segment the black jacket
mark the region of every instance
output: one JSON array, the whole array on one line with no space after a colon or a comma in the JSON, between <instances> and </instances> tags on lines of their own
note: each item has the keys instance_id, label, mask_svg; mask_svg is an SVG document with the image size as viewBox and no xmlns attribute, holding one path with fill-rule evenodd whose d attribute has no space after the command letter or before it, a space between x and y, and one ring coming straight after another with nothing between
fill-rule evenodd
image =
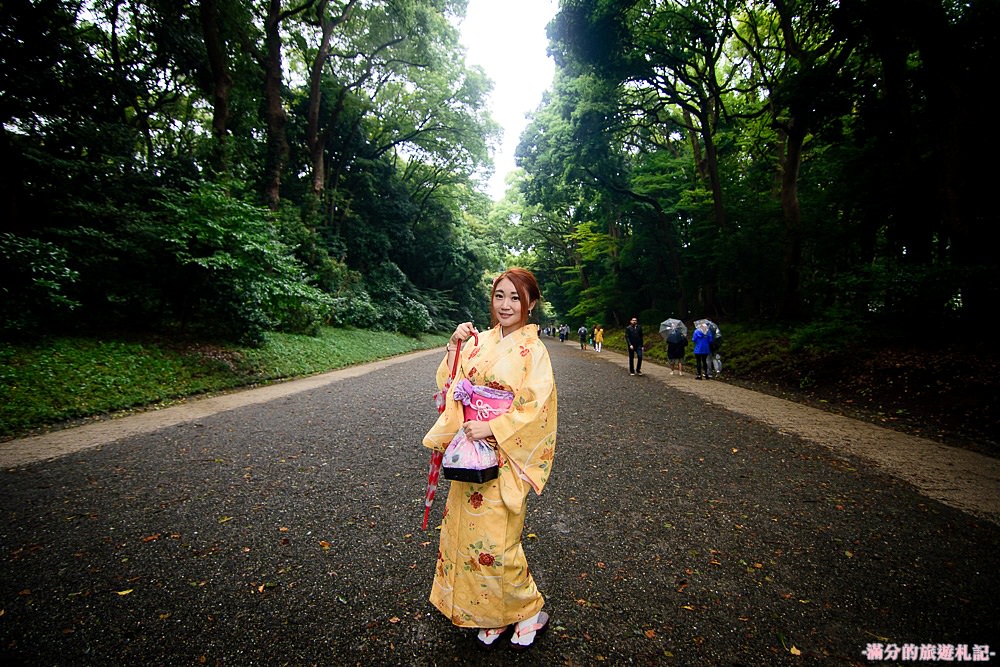
<instances>
[{"instance_id":1,"label":"black jacket","mask_svg":"<svg viewBox=\"0 0 1000 667\"><path fill-rule=\"evenodd\" d=\"M631 325L627 326L625 330L625 336L627 344L633 347L634 349L639 350L643 348L643 334L641 325L636 324L634 327Z\"/></svg>"}]
</instances>

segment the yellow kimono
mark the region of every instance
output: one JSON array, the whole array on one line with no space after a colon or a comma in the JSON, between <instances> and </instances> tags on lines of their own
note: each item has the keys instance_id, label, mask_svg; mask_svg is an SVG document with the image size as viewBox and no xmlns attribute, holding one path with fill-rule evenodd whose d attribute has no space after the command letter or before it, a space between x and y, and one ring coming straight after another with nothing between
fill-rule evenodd
<instances>
[{"instance_id":1,"label":"yellow kimono","mask_svg":"<svg viewBox=\"0 0 1000 667\"><path fill-rule=\"evenodd\" d=\"M534 616L545 604L528 569L521 543L528 491L542 492L550 474L555 449L557 418L556 388L547 350L539 338L537 325L526 325L501 339L499 326L480 334L478 347L471 338L462 347L458 372L449 392L444 411L422 441L426 447L443 451L464 421L463 407L451 397L455 386L463 377L478 385L491 385L514 393L511 410L489 421L497 442L500 467L498 478L482 485L451 480L443 518L436 569L430 601L457 626L477 628L502 627ZM444 386L451 370L444 359L437 371L438 388Z\"/></svg>"}]
</instances>

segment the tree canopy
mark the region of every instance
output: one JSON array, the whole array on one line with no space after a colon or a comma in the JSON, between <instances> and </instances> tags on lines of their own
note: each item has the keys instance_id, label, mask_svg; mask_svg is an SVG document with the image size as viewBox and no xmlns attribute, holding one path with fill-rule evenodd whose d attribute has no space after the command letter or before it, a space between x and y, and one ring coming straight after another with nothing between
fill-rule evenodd
<instances>
[{"instance_id":1,"label":"tree canopy","mask_svg":"<svg viewBox=\"0 0 1000 667\"><path fill-rule=\"evenodd\" d=\"M491 169L489 150L500 130L485 108L491 84L482 70L467 65L456 28L465 11L465 0L348 0L56 1L7 2L0 25L4 162L12 168L3 182L3 252L19 260L6 266L4 315L21 314L5 326L8 333L27 333L69 324L194 328L253 340L268 330L308 331L325 322L419 333L467 317L483 318L482 280L486 267L466 223L469 208L482 205L479 182ZM24 310L28 288L47 297L29 312Z\"/></svg>"},{"instance_id":2,"label":"tree canopy","mask_svg":"<svg viewBox=\"0 0 1000 667\"><path fill-rule=\"evenodd\" d=\"M624 324L632 314L733 319L879 321L896 325L976 320L997 300L996 259L988 243L991 216L984 170L970 169L982 144L958 130L975 126L970 114L982 104L979 92L998 43L990 26L999 13L995 2L926 2L754 0L564 0L548 31L559 71L551 94L536 112L518 150L527 207L546 213L528 222L540 241L552 230L550 214L562 220L558 243L548 243L537 263L557 289L565 311L593 322Z\"/></svg>"},{"instance_id":3,"label":"tree canopy","mask_svg":"<svg viewBox=\"0 0 1000 667\"><path fill-rule=\"evenodd\" d=\"M465 320L488 322L484 292L489 275L515 263L535 270L552 313L569 321L623 325L630 316L871 323L905 327L978 321L997 300L997 262L992 247L988 158L997 141L981 127L1000 5L985 0L563 0L548 32L557 76L521 136L506 198L492 203L482 191L500 131L486 108L492 84L482 70L467 63L458 36L466 0L9 0L0 19L0 152L8 173L0 182L4 214L0 223L0 314L8 337L79 328L140 326L258 340L269 330L312 332L322 323L420 333Z\"/></svg>"}]
</instances>

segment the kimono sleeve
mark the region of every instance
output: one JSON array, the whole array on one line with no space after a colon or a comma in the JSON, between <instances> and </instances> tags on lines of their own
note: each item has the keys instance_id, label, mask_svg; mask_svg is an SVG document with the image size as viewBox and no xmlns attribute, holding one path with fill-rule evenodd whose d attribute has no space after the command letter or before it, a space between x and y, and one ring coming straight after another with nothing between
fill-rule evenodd
<instances>
[{"instance_id":1,"label":"kimono sleeve","mask_svg":"<svg viewBox=\"0 0 1000 667\"><path fill-rule=\"evenodd\" d=\"M448 444L461 427L464 420L464 413L460 404L453 399L454 386L465 376L460 363L455 380L448 388L443 412L440 413L435 423L423 438L422 443L425 447L443 452ZM439 390L444 390L447 385L451 371L446 356L439 366L436 373L436 380Z\"/></svg>"},{"instance_id":2,"label":"kimono sleeve","mask_svg":"<svg viewBox=\"0 0 1000 667\"><path fill-rule=\"evenodd\" d=\"M444 388L450 376L450 368L448 364L447 353L437 368L435 377L437 386L439 390Z\"/></svg>"},{"instance_id":3,"label":"kimono sleeve","mask_svg":"<svg viewBox=\"0 0 1000 667\"><path fill-rule=\"evenodd\" d=\"M541 493L551 472L555 449L557 421L557 397L555 383L547 350L539 340L530 349L530 354L524 357L525 368L521 386L517 388L510 411L491 420L491 427L499 448L523 478L528 481L537 494Z\"/></svg>"}]
</instances>

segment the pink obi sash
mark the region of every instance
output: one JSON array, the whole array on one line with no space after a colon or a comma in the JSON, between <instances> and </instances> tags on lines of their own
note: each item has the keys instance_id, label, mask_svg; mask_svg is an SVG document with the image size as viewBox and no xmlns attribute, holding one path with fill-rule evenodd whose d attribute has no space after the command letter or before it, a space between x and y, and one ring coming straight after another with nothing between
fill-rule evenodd
<instances>
[{"instance_id":1,"label":"pink obi sash","mask_svg":"<svg viewBox=\"0 0 1000 667\"><path fill-rule=\"evenodd\" d=\"M463 404L465 421L488 421L508 411L513 402L513 393L507 391L485 386L474 385L467 379L462 379L456 386L454 393L454 398Z\"/></svg>"}]
</instances>

